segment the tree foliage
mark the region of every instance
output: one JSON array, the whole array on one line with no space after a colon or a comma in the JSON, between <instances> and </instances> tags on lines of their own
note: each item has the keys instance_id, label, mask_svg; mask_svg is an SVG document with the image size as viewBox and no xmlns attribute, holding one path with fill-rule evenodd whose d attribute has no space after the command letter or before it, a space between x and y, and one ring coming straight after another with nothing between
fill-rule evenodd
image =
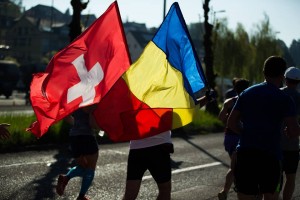
<instances>
[{"instance_id":1,"label":"tree foliage","mask_svg":"<svg viewBox=\"0 0 300 200\"><path fill-rule=\"evenodd\" d=\"M214 67L219 77L225 77L229 78L238 77L242 77L248 79L253 83L260 82L264 80L262 69L263 64L266 58L272 55L283 55L276 39L276 32L272 30L268 16L265 15L265 19L256 26L253 33L249 35L241 24L238 24L235 32L227 28L227 21L224 19L217 23L214 33Z\"/></svg>"}]
</instances>

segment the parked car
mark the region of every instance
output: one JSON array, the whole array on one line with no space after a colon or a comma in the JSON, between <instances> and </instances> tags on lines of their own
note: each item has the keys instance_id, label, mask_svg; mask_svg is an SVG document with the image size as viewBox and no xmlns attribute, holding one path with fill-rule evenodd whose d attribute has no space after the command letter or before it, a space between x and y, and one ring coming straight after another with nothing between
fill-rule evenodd
<instances>
[{"instance_id":1,"label":"parked car","mask_svg":"<svg viewBox=\"0 0 300 200\"><path fill-rule=\"evenodd\" d=\"M0 95L4 95L7 99L11 96L13 91L16 87L18 80L19 82L20 75L20 71L17 63L13 61L1 60L0 61Z\"/></svg>"}]
</instances>

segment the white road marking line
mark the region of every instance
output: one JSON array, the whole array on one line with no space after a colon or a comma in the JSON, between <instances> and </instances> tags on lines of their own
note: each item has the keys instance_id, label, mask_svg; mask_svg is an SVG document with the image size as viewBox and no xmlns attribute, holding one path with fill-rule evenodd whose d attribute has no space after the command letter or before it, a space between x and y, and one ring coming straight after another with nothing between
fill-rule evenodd
<instances>
[{"instance_id":1,"label":"white road marking line","mask_svg":"<svg viewBox=\"0 0 300 200\"><path fill-rule=\"evenodd\" d=\"M52 166L50 165L56 162L58 162L58 160L50 160L48 161L32 162L17 163L13 164L8 164L0 165L0 168L12 167L19 166L29 165L40 164L46 164L48 166ZM102 151L98 152L101 154L102 153L106 153L108 152L118 154L125 155L127 154L121 151L111 150L106 150L106 152L100 152Z\"/></svg>"},{"instance_id":2,"label":"white road marking line","mask_svg":"<svg viewBox=\"0 0 300 200\"><path fill-rule=\"evenodd\" d=\"M19 163L4 165L0 165L0 168L11 167L26 165L42 164L46 164L48 166L52 164L50 163L53 163L57 161L58 160L52 160L48 161L34 162Z\"/></svg>"},{"instance_id":3,"label":"white road marking line","mask_svg":"<svg viewBox=\"0 0 300 200\"><path fill-rule=\"evenodd\" d=\"M210 163L196 166L189 167L185 168L179 169L172 171L172 174L175 174L183 172L190 171L198 169L206 168L219 165L223 164L220 162L212 162L214 163ZM148 176L144 176L142 180L147 180L152 178L152 176L150 175Z\"/></svg>"},{"instance_id":4,"label":"white road marking line","mask_svg":"<svg viewBox=\"0 0 300 200\"><path fill-rule=\"evenodd\" d=\"M100 148L99 154L107 154L108 152L114 154L114 153L117 154L125 155L128 154L128 153L116 150L101 150Z\"/></svg>"},{"instance_id":5,"label":"white road marking line","mask_svg":"<svg viewBox=\"0 0 300 200\"><path fill-rule=\"evenodd\" d=\"M214 163L210 163L202 165L194 166L180 169L174 170L173 169L172 174L175 174L183 172L190 171L198 169L206 168L214 166L221 165L221 162L212 162ZM26 165L43 164L47 164L45 165L49 166L53 163L58 161L56 160L50 160L50 161L32 162L22 163L18 163L6 165L0 165L0 168L14 167L19 166ZM152 178L152 176L150 175L148 176L144 176L142 180L147 180Z\"/></svg>"}]
</instances>

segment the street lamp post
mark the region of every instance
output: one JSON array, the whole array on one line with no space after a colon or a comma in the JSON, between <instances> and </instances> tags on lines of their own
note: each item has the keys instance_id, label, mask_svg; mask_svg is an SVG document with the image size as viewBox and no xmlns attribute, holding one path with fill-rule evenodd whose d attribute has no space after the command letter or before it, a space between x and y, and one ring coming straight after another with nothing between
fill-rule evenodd
<instances>
[{"instance_id":1,"label":"street lamp post","mask_svg":"<svg viewBox=\"0 0 300 200\"><path fill-rule=\"evenodd\" d=\"M53 17L54 11L54 0L52 0L51 9L51 15L50 28L51 32L53 29L53 19L54 15Z\"/></svg>"},{"instance_id":2,"label":"street lamp post","mask_svg":"<svg viewBox=\"0 0 300 200\"><path fill-rule=\"evenodd\" d=\"M213 23L214 27L216 23L216 14L219 13L223 13L227 11L225 10L221 10L217 11L213 11Z\"/></svg>"},{"instance_id":3,"label":"street lamp post","mask_svg":"<svg viewBox=\"0 0 300 200\"><path fill-rule=\"evenodd\" d=\"M164 20L166 12L166 0L164 0L163 5L163 20Z\"/></svg>"}]
</instances>

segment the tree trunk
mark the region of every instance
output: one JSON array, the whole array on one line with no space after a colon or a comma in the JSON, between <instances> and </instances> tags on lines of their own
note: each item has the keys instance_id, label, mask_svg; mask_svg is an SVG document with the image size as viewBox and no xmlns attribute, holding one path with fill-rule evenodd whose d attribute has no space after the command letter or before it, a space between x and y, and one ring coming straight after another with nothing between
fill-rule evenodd
<instances>
[{"instance_id":1,"label":"tree trunk","mask_svg":"<svg viewBox=\"0 0 300 200\"><path fill-rule=\"evenodd\" d=\"M215 87L215 82L216 74L214 74L213 65L213 58L212 43L211 39L212 35L213 27L208 21L209 5L210 0L205 0L204 5L203 3L204 15L205 20L204 23L205 29L204 40L205 56L204 58L206 77L210 88L214 89ZM218 114L220 110L219 110L217 101L209 102L206 106L206 110L210 113L216 115Z\"/></svg>"},{"instance_id":2,"label":"tree trunk","mask_svg":"<svg viewBox=\"0 0 300 200\"><path fill-rule=\"evenodd\" d=\"M69 31L70 42L71 42L76 38L82 33L81 18L81 12L86 8L89 1L85 2L87 3L82 3L81 0L71 0L71 4L73 8L73 12L71 24L70 22L69 26L70 30Z\"/></svg>"}]
</instances>

